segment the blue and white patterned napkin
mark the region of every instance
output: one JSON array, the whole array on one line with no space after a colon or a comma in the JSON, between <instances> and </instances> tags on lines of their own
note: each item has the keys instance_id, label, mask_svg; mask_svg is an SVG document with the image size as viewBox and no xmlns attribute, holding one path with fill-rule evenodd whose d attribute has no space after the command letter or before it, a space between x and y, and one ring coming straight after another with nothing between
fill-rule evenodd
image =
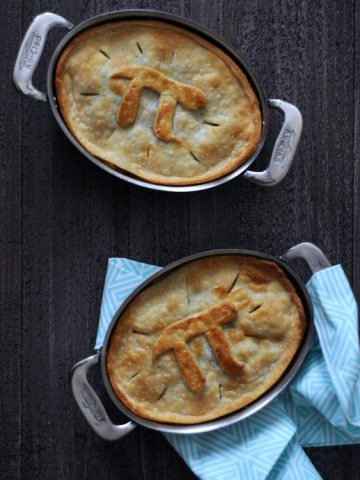
<instances>
[{"instance_id":1,"label":"blue and white patterned napkin","mask_svg":"<svg viewBox=\"0 0 360 480\"><path fill-rule=\"evenodd\" d=\"M194 435L164 434L168 440L199 478L209 480L244 480L317 479L321 478L301 446L324 446L360 443L360 354L358 332L357 305L346 277L340 264L315 273L306 286L313 301L315 313L316 338L313 346L296 378L284 393L259 412L247 419L213 432ZM125 259L111 258L109 262L104 288L96 347L100 348L112 317L126 297L142 282L161 268Z\"/></svg>"}]
</instances>

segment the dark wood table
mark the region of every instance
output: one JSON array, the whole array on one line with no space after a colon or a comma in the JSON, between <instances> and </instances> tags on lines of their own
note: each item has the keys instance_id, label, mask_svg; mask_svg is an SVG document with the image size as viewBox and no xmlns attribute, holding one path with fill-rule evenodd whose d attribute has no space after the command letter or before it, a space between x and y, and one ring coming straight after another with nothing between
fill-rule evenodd
<instances>
[{"instance_id":1,"label":"dark wood table","mask_svg":"<svg viewBox=\"0 0 360 480\"><path fill-rule=\"evenodd\" d=\"M324 250L332 262L342 264L359 299L360 289L360 55L360 6L355 0L303 1L171 0L81 1L59 0L55 2L25 0L3 2L0 23L3 39L2 43L0 135L0 256L1 317L0 328L1 399L0 476L4 479L189 479L195 477L161 434L138 428L122 441L110 444L99 439L88 427L72 398L68 383L68 375L72 364L92 353L96 332L104 277L109 256L122 256L162 265L189 254L212 248L243 247L279 254L296 243L306 240L314 242ZM253 68L269 97L285 99L297 105L304 115L304 130L294 165L288 177L277 187L266 189L238 179L214 190L190 194L167 194L134 187L107 174L82 157L60 131L47 105L22 96L15 92L11 79L13 65L22 36L34 16L46 10L55 11L75 23L99 13L126 7L159 9L190 18L222 36L238 50ZM360 479L360 446L308 449L307 454L325 479ZM35 84L44 89L47 60L64 32L52 31L44 55L35 77ZM269 156L281 119L272 113L270 135L256 166L260 168ZM93 380L116 422L122 419L111 407L96 373ZM297 267L304 276L309 274L300 263Z\"/></svg>"}]
</instances>

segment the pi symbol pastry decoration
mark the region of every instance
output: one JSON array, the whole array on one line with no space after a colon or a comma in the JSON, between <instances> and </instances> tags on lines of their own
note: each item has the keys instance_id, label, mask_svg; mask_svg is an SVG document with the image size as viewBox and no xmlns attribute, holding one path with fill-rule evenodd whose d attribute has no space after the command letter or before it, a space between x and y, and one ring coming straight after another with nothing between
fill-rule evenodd
<instances>
[{"instance_id":1,"label":"pi symbol pastry decoration","mask_svg":"<svg viewBox=\"0 0 360 480\"><path fill-rule=\"evenodd\" d=\"M124 67L120 69L110 77L114 80L126 78L131 80L123 96L116 116L118 124L122 127L126 127L132 125L135 120L143 88L148 88L157 92L160 94L157 113L155 117L154 130L157 137L165 141L177 141L177 137L172 132L172 124L177 102L190 111L205 107L207 100L205 93L196 87L175 81L164 75L155 69L149 67L138 65Z\"/></svg>"},{"instance_id":2,"label":"pi symbol pastry decoration","mask_svg":"<svg viewBox=\"0 0 360 480\"><path fill-rule=\"evenodd\" d=\"M190 316L171 325L164 330L154 346L153 355L154 361L163 353L169 350L173 349L178 364L184 381L189 388L194 393L199 393L205 389L206 380L191 351L186 342L204 333L219 363L225 372L232 375L244 367L244 363L235 359L231 353L231 349L223 331L221 326L234 320L237 316L237 310L231 302L224 302L196 315Z\"/></svg>"}]
</instances>

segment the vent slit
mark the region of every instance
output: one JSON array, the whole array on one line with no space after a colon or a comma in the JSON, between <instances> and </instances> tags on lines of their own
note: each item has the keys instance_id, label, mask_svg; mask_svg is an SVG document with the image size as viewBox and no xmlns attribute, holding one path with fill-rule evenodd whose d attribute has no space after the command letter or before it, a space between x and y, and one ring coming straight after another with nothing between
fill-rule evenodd
<instances>
[{"instance_id":1,"label":"vent slit","mask_svg":"<svg viewBox=\"0 0 360 480\"><path fill-rule=\"evenodd\" d=\"M186 292L188 304L189 307L190 305L190 298L189 294L188 281L188 277L186 274L185 284L186 282Z\"/></svg>"},{"instance_id":2,"label":"vent slit","mask_svg":"<svg viewBox=\"0 0 360 480\"><path fill-rule=\"evenodd\" d=\"M219 389L219 398L221 401L222 397L222 386L220 383L218 387Z\"/></svg>"},{"instance_id":3,"label":"vent slit","mask_svg":"<svg viewBox=\"0 0 360 480\"><path fill-rule=\"evenodd\" d=\"M201 164L201 163L197 156L191 151L189 152L193 158L197 163Z\"/></svg>"},{"instance_id":4,"label":"vent slit","mask_svg":"<svg viewBox=\"0 0 360 480\"><path fill-rule=\"evenodd\" d=\"M147 335L149 335L149 333L134 329L131 331L136 334Z\"/></svg>"},{"instance_id":5,"label":"vent slit","mask_svg":"<svg viewBox=\"0 0 360 480\"><path fill-rule=\"evenodd\" d=\"M139 373L140 372L137 372L131 376L128 380L129 381L136 377Z\"/></svg>"},{"instance_id":6,"label":"vent slit","mask_svg":"<svg viewBox=\"0 0 360 480\"><path fill-rule=\"evenodd\" d=\"M137 42L136 43L137 47L140 53L143 54L143 51L140 44Z\"/></svg>"},{"instance_id":7,"label":"vent slit","mask_svg":"<svg viewBox=\"0 0 360 480\"><path fill-rule=\"evenodd\" d=\"M230 293L233 289L239 277L240 273L241 272L238 272L230 286L229 289L227 293Z\"/></svg>"},{"instance_id":8,"label":"vent slit","mask_svg":"<svg viewBox=\"0 0 360 480\"><path fill-rule=\"evenodd\" d=\"M99 92L80 92L80 95L83 96L98 96L99 94Z\"/></svg>"},{"instance_id":9,"label":"vent slit","mask_svg":"<svg viewBox=\"0 0 360 480\"><path fill-rule=\"evenodd\" d=\"M158 402L164 395L167 389L167 386L164 387L164 388L157 399Z\"/></svg>"},{"instance_id":10,"label":"vent slit","mask_svg":"<svg viewBox=\"0 0 360 480\"><path fill-rule=\"evenodd\" d=\"M254 312L259 309L262 305L263 304L260 304L252 308L249 312L250 314Z\"/></svg>"},{"instance_id":11,"label":"vent slit","mask_svg":"<svg viewBox=\"0 0 360 480\"><path fill-rule=\"evenodd\" d=\"M147 158L151 157L150 156L151 145L150 147L149 145L147 152Z\"/></svg>"},{"instance_id":12,"label":"vent slit","mask_svg":"<svg viewBox=\"0 0 360 480\"><path fill-rule=\"evenodd\" d=\"M110 60L110 56L104 51L105 50L99 49L99 52L108 59Z\"/></svg>"},{"instance_id":13,"label":"vent slit","mask_svg":"<svg viewBox=\"0 0 360 480\"><path fill-rule=\"evenodd\" d=\"M213 122L204 120L203 123L208 125L211 126L216 127L220 126L220 124Z\"/></svg>"}]
</instances>

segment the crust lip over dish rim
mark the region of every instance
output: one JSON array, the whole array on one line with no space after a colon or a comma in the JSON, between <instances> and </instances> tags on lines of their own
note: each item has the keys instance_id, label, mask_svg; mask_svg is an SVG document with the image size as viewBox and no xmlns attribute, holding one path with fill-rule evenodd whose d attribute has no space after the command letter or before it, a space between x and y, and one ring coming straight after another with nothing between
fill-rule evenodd
<instances>
[{"instance_id":1,"label":"crust lip over dish rim","mask_svg":"<svg viewBox=\"0 0 360 480\"><path fill-rule=\"evenodd\" d=\"M148 26L162 28L183 36L201 46L207 51L219 58L231 73L243 90L250 103L257 113L252 113L251 121L254 121L255 129L253 133L247 135L249 139L247 145L242 151L241 155L220 160L215 164L220 166L208 168L206 172L192 176L164 175L136 165L136 171L130 170L123 165L114 163L112 159L103 157L96 146L84 139L70 118L68 95L64 86L64 73L67 61L74 49L88 38L92 37L93 32L98 32L104 28L105 33L110 24L113 29L114 22L101 26L89 28L73 38L63 51L57 63L55 79L56 94L61 113L67 127L77 142L96 158L113 169L118 170L154 184L180 186L203 184L222 177L234 171L248 160L256 148L260 140L262 124L260 107L257 97L246 76L238 65L222 50L201 37L183 28L177 27L163 21L145 20L141 21L129 20L119 20L116 24L135 24L141 27Z\"/></svg>"},{"instance_id":2,"label":"crust lip over dish rim","mask_svg":"<svg viewBox=\"0 0 360 480\"><path fill-rule=\"evenodd\" d=\"M294 329L295 335L287 352L282 356L279 368L266 380L264 388L257 388L254 394L250 391L244 398L245 399L241 404L234 402L221 411L217 410L218 413L210 412L196 416L175 414L170 412L161 412L157 414L147 411L139 404L128 396L118 384L118 379L116 379L116 367L113 362L112 357L114 348L113 335L117 327L121 322L118 320L108 344L107 355L106 359L108 378L111 385L116 395L124 404L128 408L136 414L144 418L154 421L163 423L185 425L202 423L222 417L241 409L253 402L272 389L285 373L301 345L306 323L305 312L301 301L294 287L283 270L274 262L265 260L260 262L264 265L272 265L280 274L278 281L282 282L284 286L287 290L296 309L298 319ZM130 304L134 301L137 297L134 298Z\"/></svg>"}]
</instances>

